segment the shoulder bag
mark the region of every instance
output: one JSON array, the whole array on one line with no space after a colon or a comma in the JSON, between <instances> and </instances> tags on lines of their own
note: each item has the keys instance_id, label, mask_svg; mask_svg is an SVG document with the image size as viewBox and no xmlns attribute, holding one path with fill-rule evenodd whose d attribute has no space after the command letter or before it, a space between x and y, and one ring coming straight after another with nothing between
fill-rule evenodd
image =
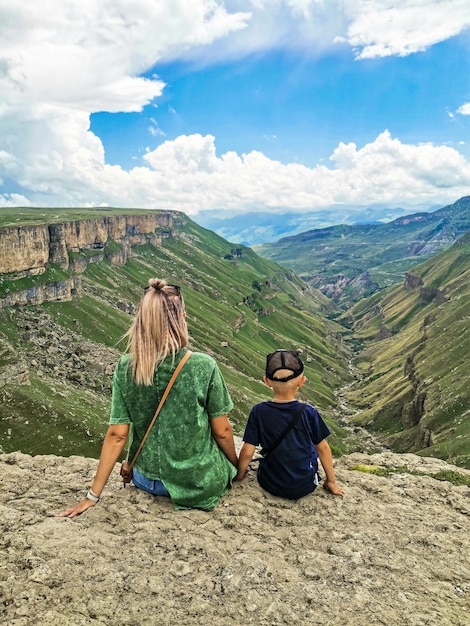
<instances>
[{"instance_id":1,"label":"shoulder bag","mask_svg":"<svg viewBox=\"0 0 470 626\"><path fill-rule=\"evenodd\" d=\"M267 448L263 448L259 453L264 457L273 452L287 435L290 431L298 422L301 418L306 404L302 402L302 406L284 430L274 442Z\"/></svg>"}]
</instances>

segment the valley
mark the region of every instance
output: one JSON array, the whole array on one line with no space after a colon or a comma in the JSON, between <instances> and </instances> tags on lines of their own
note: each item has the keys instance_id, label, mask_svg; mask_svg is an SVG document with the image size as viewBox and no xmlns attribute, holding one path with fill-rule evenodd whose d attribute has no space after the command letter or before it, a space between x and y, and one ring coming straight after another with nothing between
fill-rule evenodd
<instances>
[{"instance_id":1,"label":"valley","mask_svg":"<svg viewBox=\"0 0 470 626\"><path fill-rule=\"evenodd\" d=\"M357 411L351 422L364 426L395 451L417 451L421 454L449 459L455 464L468 467L470 463L470 395L467 357L470 347L470 233L466 233L450 248L416 267L407 274L403 283L387 289L359 302L340 318L352 329L351 342L357 342L355 363L360 375L349 388L347 398Z\"/></svg>"},{"instance_id":2,"label":"valley","mask_svg":"<svg viewBox=\"0 0 470 626\"><path fill-rule=\"evenodd\" d=\"M34 223L34 228L45 235L28 251L18 242L25 241L24 227L6 226L0 229L0 243L7 240L3 257L11 262L12 249L17 251L17 272L2 272L0 280L0 350L1 446L5 452L20 450L25 453L97 456L107 423L113 367L124 347L122 340L149 277L162 275L182 287L186 304L191 348L211 353L219 364L236 406L230 415L237 433L241 433L251 405L270 396L262 380L266 354L279 346L301 351L309 381L304 388L305 397L320 407L333 432L332 446L338 455L357 446L333 419L334 389L349 377L346 358L347 350L339 340L343 327L331 318L335 308L332 302L277 263L261 258L249 248L235 246L176 212L133 212L123 221L107 210L105 218L99 211L60 210L53 228L54 238L46 237L49 229ZM23 217L24 221L34 222L35 214Z\"/></svg>"}]
</instances>

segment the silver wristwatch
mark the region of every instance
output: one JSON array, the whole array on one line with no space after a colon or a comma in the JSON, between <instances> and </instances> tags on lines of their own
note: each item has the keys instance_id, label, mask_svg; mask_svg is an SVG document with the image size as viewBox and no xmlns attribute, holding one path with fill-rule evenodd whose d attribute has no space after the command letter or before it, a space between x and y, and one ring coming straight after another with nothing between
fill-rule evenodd
<instances>
[{"instance_id":1,"label":"silver wristwatch","mask_svg":"<svg viewBox=\"0 0 470 626\"><path fill-rule=\"evenodd\" d=\"M101 499L101 497L94 494L90 489L87 493L85 497L91 501L95 503L99 503Z\"/></svg>"}]
</instances>

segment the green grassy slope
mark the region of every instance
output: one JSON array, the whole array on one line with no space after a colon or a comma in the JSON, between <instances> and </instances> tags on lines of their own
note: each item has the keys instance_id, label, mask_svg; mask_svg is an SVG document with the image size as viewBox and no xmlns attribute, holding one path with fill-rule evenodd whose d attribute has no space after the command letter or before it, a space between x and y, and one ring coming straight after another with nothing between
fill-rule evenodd
<instances>
[{"instance_id":1,"label":"green grassy slope","mask_svg":"<svg viewBox=\"0 0 470 626\"><path fill-rule=\"evenodd\" d=\"M334 312L331 302L296 277L291 271L258 256L249 248L239 248L241 256L231 258L232 244L186 219L177 236L166 239L162 246L141 246L133 248L133 255L125 266L116 266L106 262L90 263L82 276L83 296L68 302L46 303L40 306L15 307L1 311L0 320L0 368L4 372L26 367L29 372L29 384L5 384L0 387L1 447L6 451L16 450L36 454L43 453L97 455L108 416L113 366L124 348L121 338L131 323L133 306L137 304L150 277L161 276L182 287L186 304L192 349L209 352L218 360L236 405L231 417L236 431L241 434L250 406L271 396L262 382L265 354L277 348L300 349L306 364L308 382L303 388L303 397L318 405L334 432L331 443L337 453L345 449L344 433L331 418L335 399L333 389L349 378L344 351L338 347L337 334L343 328L328 319ZM69 211L68 219L76 219Z\"/></svg>"},{"instance_id":2,"label":"green grassy slope","mask_svg":"<svg viewBox=\"0 0 470 626\"><path fill-rule=\"evenodd\" d=\"M387 290L355 305L347 315L354 328L354 340L363 346L357 364L362 373L362 380L351 388L350 399L359 411L354 420L376 431L396 451L410 451L425 455L436 456L470 468L470 382L468 360L470 349L470 233L456 242L451 248L415 268L412 273L415 279Z\"/></svg>"},{"instance_id":3,"label":"green grassy slope","mask_svg":"<svg viewBox=\"0 0 470 626\"><path fill-rule=\"evenodd\" d=\"M150 212L145 209L123 209L110 207L92 208L71 208L63 207L59 208L49 207L1 207L0 214L0 227L15 226L19 225L24 226L60 223L69 220L78 220L93 219L112 216L145 215Z\"/></svg>"}]
</instances>

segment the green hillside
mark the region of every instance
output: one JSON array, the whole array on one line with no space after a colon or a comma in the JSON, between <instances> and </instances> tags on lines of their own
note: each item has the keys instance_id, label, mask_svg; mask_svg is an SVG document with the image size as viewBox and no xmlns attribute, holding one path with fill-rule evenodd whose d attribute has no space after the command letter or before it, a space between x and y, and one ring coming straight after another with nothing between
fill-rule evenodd
<instances>
[{"instance_id":1,"label":"green hillside","mask_svg":"<svg viewBox=\"0 0 470 626\"><path fill-rule=\"evenodd\" d=\"M283 264L309 283L334 299L344 303L351 303L378 290L401 281L408 270L446 249L470 229L470 196L461 199L453 204L430 213L420 213L403 217L386 224L340 225L328 228L311 230L296 236L283 238L276 242L253 247L261 255Z\"/></svg>"},{"instance_id":2,"label":"green hillside","mask_svg":"<svg viewBox=\"0 0 470 626\"><path fill-rule=\"evenodd\" d=\"M303 388L304 398L318 405L334 432L331 442L336 453L345 449L344 433L332 419L336 387L349 379L345 353L336 339L343 328L327 318L335 313L331 301L296 277L291 271L260 257L249 248L237 247L211 232L200 227L184 216L174 233L160 245L135 246L126 265L114 265L107 261L89 262L82 276L82 295L69 301L30 306L14 306L0 310L0 390L1 446L5 452L17 450L33 454L51 453L97 456L107 423L113 367L124 348L121 338L130 325L133 312L150 277L161 276L182 287L186 304L192 349L206 351L216 357L226 379L235 404L231 417L236 433L241 433L251 404L270 397L270 392L262 383L265 355L276 348L300 349L306 364L308 382ZM0 276L0 295L46 281L62 279L71 272L49 266L44 274L12 280L10 275ZM103 211L41 210L49 220L52 212L59 219L92 218ZM24 209L17 224L36 222L39 210ZM86 249L70 255L89 257L97 252ZM7 225L11 219L6 210L0 219L1 225Z\"/></svg>"},{"instance_id":3,"label":"green hillside","mask_svg":"<svg viewBox=\"0 0 470 626\"><path fill-rule=\"evenodd\" d=\"M358 411L353 421L376 432L393 450L401 452L408 451L441 458L470 468L470 393L468 357L470 350L470 232L444 252L414 268L403 283L356 304L342 320L353 326L360 380L350 388L349 399Z\"/></svg>"},{"instance_id":4,"label":"green hillside","mask_svg":"<svg viewBox=\"0 0 470 626\"><path fill-rule=\"evenodd\" d=\"M85 208L23 207L0 207L0 227L11 226L19 226L60 223L69 220L79 220L94 219L98 217L122 216L135 215L144 215L149 212L144 209L126 209L110 207L90 208Z\"/></svg>"}]
</instances>

